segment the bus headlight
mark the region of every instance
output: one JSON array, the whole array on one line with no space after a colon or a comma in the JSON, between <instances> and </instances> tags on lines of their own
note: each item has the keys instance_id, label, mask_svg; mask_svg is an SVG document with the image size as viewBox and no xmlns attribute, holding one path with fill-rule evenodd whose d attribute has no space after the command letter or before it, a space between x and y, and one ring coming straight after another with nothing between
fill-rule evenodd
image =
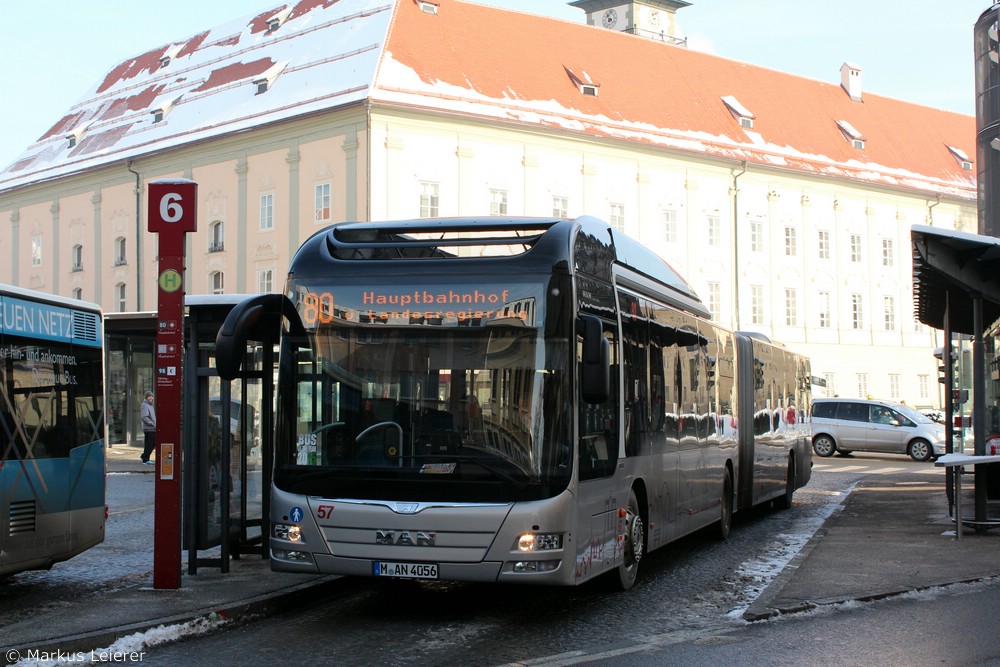
<instances>
[{"instance_id":1,"label":"bus headlight","mask_svg":"<svg viewBox=\"0 0 1000 667\"><path fill-rule=\"evenodd\" d=\"M300 542L302 539L300 526L296 525L275 524L273 530L273 534L276 538L293 542Z\"/></svg>"},{"instance_id":2,"label":"bus headlight","mask_svg":"<svg viewBox=\"0 0 1000 667\"><path fill-rule=\"evenodd\" d=\"M545 534L525 533L518 537L516 546L517 550L524 552L532 552L556 550L562 549L562 534Z\"/></svg>"}]
</instances>

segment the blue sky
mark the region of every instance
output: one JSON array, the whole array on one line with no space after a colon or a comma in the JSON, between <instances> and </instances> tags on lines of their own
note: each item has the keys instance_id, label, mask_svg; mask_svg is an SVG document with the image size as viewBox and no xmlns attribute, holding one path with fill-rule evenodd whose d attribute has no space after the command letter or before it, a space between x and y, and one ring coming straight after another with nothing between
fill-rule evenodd
<instances>
[{"instance_id":1,"label":"blue sky","mask_svg":"<svg viewBox=\"0 0 1000 667\"><path fill-rule=\"evenodd\" d=\"M974 92L972 30L977 18L992 5L989 0L841 0L822 2L814 0L689 0L692 4L678 12L678 25L692 48L736 60L832 83L839 83L839 67L845 60L861 66L864 90L902 100L974 115ZM119 62L159 45L184 38L211 27L283 3L246 0L173 0L157 3L132 0L56 0L49 2L11 2L3 2L4 17L0 24L0 63L5 79L0 118L4 139L0 144L0 167L6 166L68 111L91 87ZM584 13L562 0L476 0L485 4L583 23Z\"/></svg>"}]
</instances>

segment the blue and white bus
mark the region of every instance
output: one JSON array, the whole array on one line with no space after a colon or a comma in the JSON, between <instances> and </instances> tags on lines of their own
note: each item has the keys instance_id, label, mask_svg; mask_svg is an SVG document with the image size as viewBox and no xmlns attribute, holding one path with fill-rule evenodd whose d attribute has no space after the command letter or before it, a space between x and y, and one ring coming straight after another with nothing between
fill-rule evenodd
<instances>
[{"instance_id":1,"label":"blue and white bus","mask_svg":"<svg viewBox=\"0 0 1000 667\"><path fill-rule=\"evenodd\" d=\"M709 313L690 286L659 256L596 218L548 219L490 217L340 224L319 232L302 246L291 263L285 294L254 297L233 309L217 338L217 365L223 377L236 377L248 340L280 339L273 458L270 547L272 570L361 576L574 585L605 573L624 589L633 586L643 554L710 525L725 538L735 512L770 501L788 507L796 489L809 482L811 461L808 418L811 374L808 360L758 336L730 332L709 321Z\"/></svg>"},{"instance_id":2,"label":"blue and white bus","mask_svg":"<svg viewBox=\"0 0 1000 667\"><path fill-rule=\"evenodd\" d=\"M105 449L103 327L99 306L0 284L0 482L0 578L31 569L47 569L103 541L106 516L105 493L106 467Z\"/></svg>"}]
</instances>

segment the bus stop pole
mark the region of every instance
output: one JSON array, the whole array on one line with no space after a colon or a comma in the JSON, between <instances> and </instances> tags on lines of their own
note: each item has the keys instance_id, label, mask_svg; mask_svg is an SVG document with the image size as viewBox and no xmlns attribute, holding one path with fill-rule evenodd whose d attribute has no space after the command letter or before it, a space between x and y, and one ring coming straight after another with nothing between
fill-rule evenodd
<instances>
[{"instance_id":1,"label":"bus stop pole","mask_svg":"<svg viewBox=\"0 0 1000 667\"><path fill-rule=\"evenodd\" d=\"M153 589L178 589L181 585L181 488L182 459L181 416L184 322L184 244L186 232L196 232L197 183L187 179L166 179L149 182L148 216L148 231L159 234L158 287L158 322L155 357L157 431L156 436Z\"/></svg>"}]
</instances>

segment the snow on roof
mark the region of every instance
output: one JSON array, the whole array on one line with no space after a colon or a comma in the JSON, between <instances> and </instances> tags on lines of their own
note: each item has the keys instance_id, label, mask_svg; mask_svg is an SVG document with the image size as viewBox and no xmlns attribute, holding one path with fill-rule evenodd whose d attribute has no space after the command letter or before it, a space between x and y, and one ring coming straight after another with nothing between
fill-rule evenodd
<instances>
[{"instance_id":1,"label":"snow on roof","mask_svg":"<svg viewBox=\"0 0 1000 667\"><path fill-rule=\"evenodd\" d=\"M367 99L375 105L421 108L517 125L540 126L678 151L975 200L976 175L957 164L949 147L974 153L975 118L866 93L864 104L854 103L838 84L816 81L598 27L454 0L441 0L435 13L424 12L415 0L299 0L276 30L267 23L284 10L269 9L124 61L0 175L0 191L193 142ZM738 128L722 99L738 100L741 109L754 109L753 133ZM865 150L860 152L845 141L837 122L865 129ZM151 105L182 95L165 118L154 124ZM260 95L254 83L274 74L285 63L281 76ZM89 122L76 147L69 148L66 133ZM600 96L581 91L580 80L600 87ZM176 44L182 45L165 67L160 58Z\"/></svg>"},{"instance_id":2,"label":"snow on roof","mask_svg":"<svg viewBox=\"0 0 1000 667\"><path fill-rule=\"evenodd\" d=\"M301 0L276 13L274 8L227 23L184 40L155 48L117 65L39 139L0 174L0 190L54 178L211 137L223 135L364 99L368 95L392 14L392 0ZM281 26L271 30L267 20L282 16ZM153 110L170 111L158 122L154 122ZM257 95L260 79L268 82L268 91ZM82 127L74 147L66 138Z\"/></svg>"},{"instance_id":3,"label":"snow on roof","mask_svg":"<svg viewBox=\"0 0 1000 667\"><path fill-rule=\"evenodd\" d=\"M926 191L975 200L976 175L958 166L946 146L975 147L975 118L868 94L863 105L852 101L837 83L820 82L607 29L451 0L443 3L436 17L421 13L404 1L399 4L372 95L373 101L434 108L514 123L545 126L681 151L888 186ZM754 133L738 128L722 98L737 100L744 109L753 109ZM865 128L866 150L862 153L846 142L834 118ZM582 94L571 73L583 73L601 86L599 96Z\"/></svg>"}]
</instances>

